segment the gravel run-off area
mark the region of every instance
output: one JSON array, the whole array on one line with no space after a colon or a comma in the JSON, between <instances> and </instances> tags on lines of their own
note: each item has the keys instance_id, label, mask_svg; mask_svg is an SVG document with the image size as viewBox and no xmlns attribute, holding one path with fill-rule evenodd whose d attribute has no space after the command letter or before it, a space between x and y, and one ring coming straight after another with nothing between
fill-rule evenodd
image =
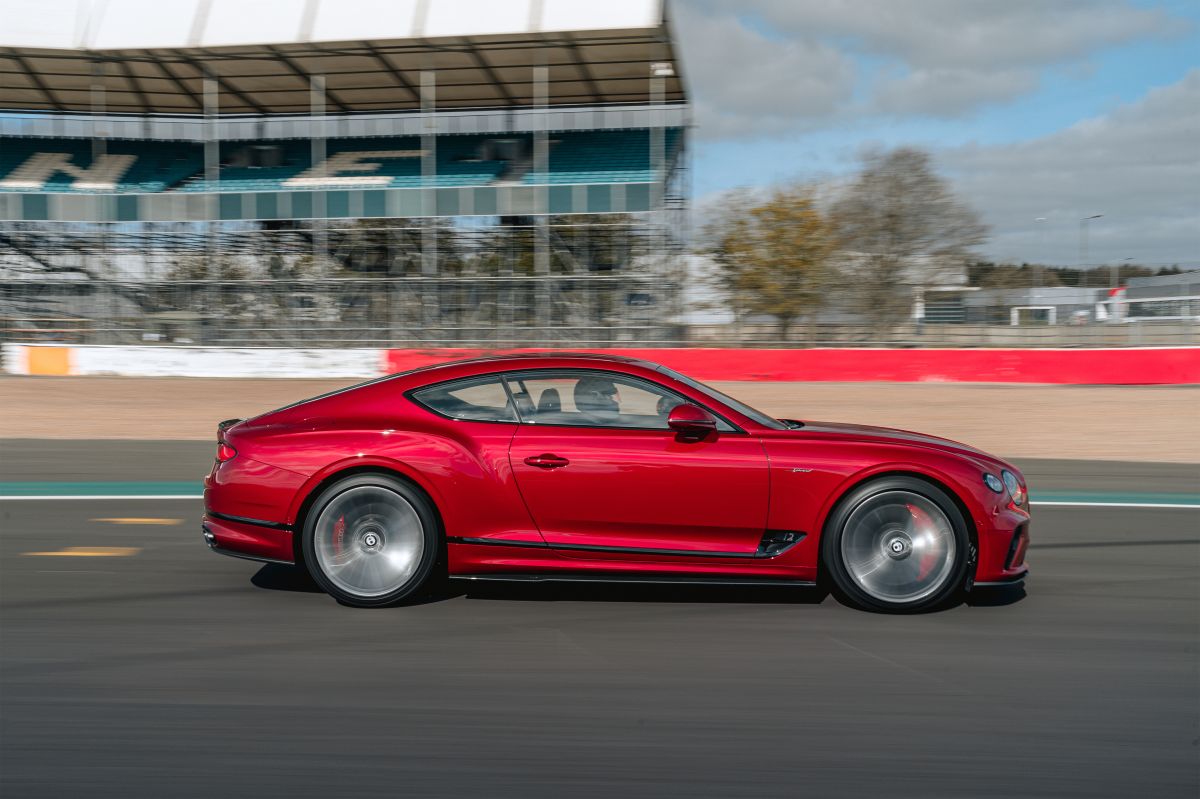
<instances>
[{"instance_id":1,"label":"gravel run-off area","mask_svg":"<svg viewBox=\"0 0 1200 799\"><path fill-rule=\"evenodd\" d=\"M916 430L966 442L1005 457L1063 458L1200 463L1200 386L1111 387L974 384L721 382L715 387L776 416L811 420L852 422ZM8 377L0 377L0 438L213 440L218 420L242 418L357 382L350 380L69 377Z\"/></svg>"}]
</instances>

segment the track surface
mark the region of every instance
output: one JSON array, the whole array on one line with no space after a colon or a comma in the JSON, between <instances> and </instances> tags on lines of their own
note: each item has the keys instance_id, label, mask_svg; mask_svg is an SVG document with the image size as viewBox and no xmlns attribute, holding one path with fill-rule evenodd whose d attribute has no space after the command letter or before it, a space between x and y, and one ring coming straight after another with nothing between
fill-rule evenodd
<instances>
[{"instance_id":1,"label":"track surface","mask_svg":"<svg viewBox=\"0 0 1200 799\"><path fill-rule=\"evenodd\" d=\"M858 613L815 591L541 586L475 588L409 608L363 611L341 608L288 570L215 556L200 543L198 501L126 500L0 502L0 796L572 796L1116 796L1194 797L1200 789L1200 510L1036 508L1029 592L991 592L951 611L911 618ZM0 480L194 479L212 453L210 445L59 443L60 449L27 450L21 467L5 455ZM1195 490L1194 468L1173 484L1173 466L1023 462L1036 486L1150 491ZM25 556L66 547L137 547L126 557ZM178 525L113 524L97 518L181 519Z\"/></svg>"}]
</instances>

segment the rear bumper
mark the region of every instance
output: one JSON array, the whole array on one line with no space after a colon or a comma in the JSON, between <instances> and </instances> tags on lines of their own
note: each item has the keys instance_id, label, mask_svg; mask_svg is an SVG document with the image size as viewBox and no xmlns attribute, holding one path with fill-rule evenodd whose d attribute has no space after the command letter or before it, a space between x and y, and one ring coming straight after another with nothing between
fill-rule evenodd
<instances>
[{"instance_id":1,"label":"rear bumper","mask_svg":"<svg viewBox=\"0 0 1200 799\"><path fill-rule=\"evenodd\" d=\"M270 563L294 565L293 535L291 527L253 520L241 519L233 520L210 512L203 517L201 526L205 541L212 551L231 556Z\"/></svg>"}]
</instances>

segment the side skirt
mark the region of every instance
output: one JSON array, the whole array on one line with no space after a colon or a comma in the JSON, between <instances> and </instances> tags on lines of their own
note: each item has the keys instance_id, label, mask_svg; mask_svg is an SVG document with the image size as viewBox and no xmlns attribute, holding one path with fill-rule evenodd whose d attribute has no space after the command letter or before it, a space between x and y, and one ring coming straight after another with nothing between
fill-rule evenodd
<instances>
[{"instance_id":1,"label":"side skirt","mask_svg":"<svg viewBox=\"0 0 1200 799\"><path fill-rule=\"evenodd\" d=\"M560 582L689 585L712 585L770 587L794 587L809 588L817 586L816 582L799 580L710 577L680 575L645 576L624 574L568 574L538 573L480 573L476 574L453 574L448 577L453 580L511 582Z\"/></svg>"},{"instance_id":2,"label":"side skirt","mask_svg":"<svg viewBox=\"0 0 1200 799\"><path fill-rule=\"evenodd\" d=\"M805 539L806 534L788 531L769 531L756 552L731 552L696 550L683 550L618 546L587 545L522 541L454 536L446 536L446 542L453 544L462 544L534 548L567 551L632 554L654 556L736 559L771 559L786 552L794 545Z\"/></svg>"}]
</instances>

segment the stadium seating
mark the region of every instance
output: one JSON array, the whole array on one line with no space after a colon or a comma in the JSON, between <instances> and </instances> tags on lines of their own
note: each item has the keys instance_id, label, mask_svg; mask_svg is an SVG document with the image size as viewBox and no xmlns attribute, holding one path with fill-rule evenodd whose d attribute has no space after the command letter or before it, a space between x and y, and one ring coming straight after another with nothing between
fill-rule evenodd
<instances>
[{"instance_id":1,"label":"stadium seating","mask_svg":"<svg viewBox=\"0 0 1200 799\"><path fill-rule=\"evenodd\" d=\"M106 141L102 152L94 153L91 141L83 139L9 138L0 141L0 191L101 192L242 192L346 188L415 188L423 185L420 137L382 137L357 139L333 139L326 141L326 159L313 168L309 140L287 140L251 143L226 142L221 145L219 180L204 179L203 148L199 143L116 140ZM529 135L506 137L517 142L503 159L493 137L472 135L442 136L437 140L435 187L470 187L509 181L527 184L631 183L651 181L649 132L643 129L560 133L550 134L549 168L545 173L532 170L531 143ZM674 158L682 131L668 128L665 139L667 160Z\"/></svg>"},{"instance_id":2,"label":"stadium seating","mask_svg":"<svg viewBox=\"0 0 1200 799\"><path fill-rule=\"evenodd\" d=\"M521 181L527 184L560 184L650 182L652 178L649 133L645 130L621 130L572 133L554 136L549 155L549 168L547 173L528 171ZM668 160L674 157L679 140L680 129L672 128L665 131L665 154Z\"/></svg>"}]
</instances>

